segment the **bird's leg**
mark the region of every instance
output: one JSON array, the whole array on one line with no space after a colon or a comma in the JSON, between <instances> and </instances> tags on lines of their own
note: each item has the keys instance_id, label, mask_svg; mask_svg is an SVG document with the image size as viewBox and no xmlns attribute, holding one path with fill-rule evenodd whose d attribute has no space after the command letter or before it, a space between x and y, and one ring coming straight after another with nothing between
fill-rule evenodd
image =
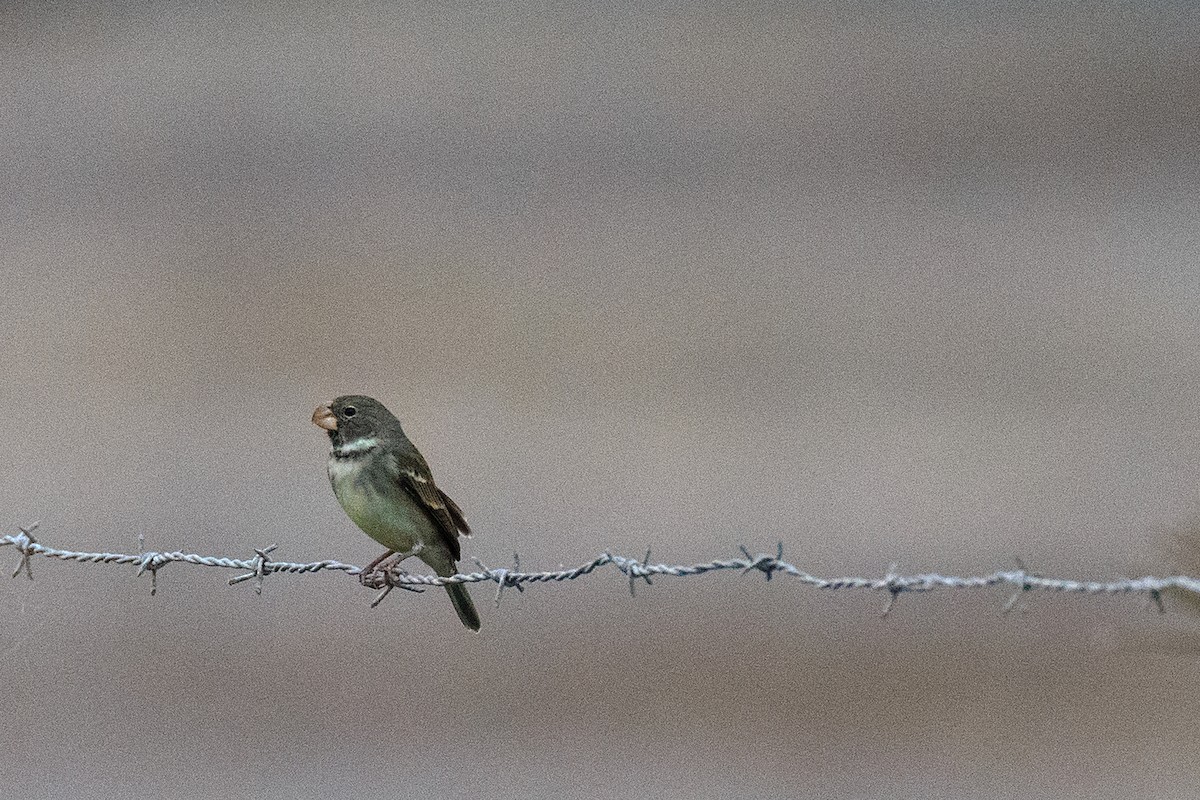
<instances>
[{"instance_id":1,"label":"bird's leg","mask_svg":"<svg viewBox=\"0 0 1200 800\"><path fill-rule=\"evenodd\" d=\"M404 560L417 554L419 547L402 553L398 553L390 550L390 554L378 560L383 566L383 571L390 571L397 568Z\"/></svg>"},{"instance_id":2,"label":"bird's leg","mask_svg":"<svg viewBox=\"0 0 1200 800\"><path fill-rule=\"evenodd\" d=\"M363 573L369 573L373 571L384 561L389 557L395 554L396 551L392 550L388 550L375 559L363 569Z\"/></svg>"}]
</instances>

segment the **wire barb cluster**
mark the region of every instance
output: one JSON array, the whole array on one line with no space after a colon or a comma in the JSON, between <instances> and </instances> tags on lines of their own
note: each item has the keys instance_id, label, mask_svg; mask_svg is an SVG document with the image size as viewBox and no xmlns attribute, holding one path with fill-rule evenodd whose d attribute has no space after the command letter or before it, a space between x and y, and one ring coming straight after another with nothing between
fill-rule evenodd
<instances>
[{"instance_id":1,"label":"wire barb cluster","mask_svg":"<svg viewBox=\"0 0 1200 800\"><path fill-rule=\"evenodd\" d=\"M242 559L177 552L143 551L136 554L70 551L47 546L34 539L37 522L0 538L0 546L12 545L20 555L13 578L23 573L32 580L31 558L39 556L83 563L135 565L139 576L150 572L152 596L157 592L159 571L168 564L181 563L245 571L227 581L231 585L253 580L258 595L267 576L275 574L310 574L325 571L345 572L364 586L381 591L372 604L377 605L394 587L419 592L425 587L490 582L497 584L495 600L498 606L504 590L511 587L522 593L527 585L578 580L610 565L627 577L631 596L638 580L652 586L652 576L690 577L721 571L760 572L769 581L777 574L785 574L805 585L824 590L863 590L888 592L885 617L901 594L939 589L976 589L1010 586L1015 590L1002 609L1007 612L1017 606L1020 599L1035 591L1096 595L1143 594L1162 611L1161 592L1174 588L1200 595L1200 579L1188 576L1144 577L1106 581L1091 581L1047 577L1028 571L1018 559L1016 570L1003 570L981 575L954 576L931 573L900 575L894 563L882 577L819 577L783 560L783 544L779 542L774 555L760 553L752 555L746 547L740 547L743 558L721 559L689 565L650 563L650 549L641 560L605 553L573 568L548 571L522 571L518 555L514 554L514 568L490 568L477 560L478 571L443 576L408 573L397 566L365 573L361 567L332 560L302 563L271 559L277 545L254 549L255 557Z\"/></svg>"}]
</instances>

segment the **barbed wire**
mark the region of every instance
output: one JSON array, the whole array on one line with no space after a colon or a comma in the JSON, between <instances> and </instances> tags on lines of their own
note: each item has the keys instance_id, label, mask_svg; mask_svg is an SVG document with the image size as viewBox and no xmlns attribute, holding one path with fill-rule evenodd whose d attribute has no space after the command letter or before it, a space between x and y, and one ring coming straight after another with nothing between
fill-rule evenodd
<instances>
[{"instance_id":1,"label":"barbed wire","mask_svg":"<svg viewBox=\"0 0 1200 800\"><path fill-rule=\"evenodd\" d=\"M427 587L490 582L497 584L495 601L498 605L507 587L523 592L527 585L575 581L610 565L626 576L631 595L640 580L652 586L652 578L661 576L690 577L723 571L760 572L769 581L778 573L820 590L862 590L886 592L890 595L883 613L886 617L900 594L941 589L956 590L1011 586L1015 590L1002 609L1009 612L1025 594L1036 591L1093 595L1145 594L1162 611L1161 592L1173 588L1200 595L1200 578L1181 575L1165 577L1147 576L1106 581L1055 578L1028 571L1018 560L1018 568L977 575L958 576L927 573L900 575L894 563L882 577L819 577L783 560L783 542L778 543L775 554L752 554L744 546L740 548L743 558L720 559L688 565L650 563L650 550L639 560L606 552L574 568L548 571L522 571L518 555L514 554L514 568L489 568L477 560L478 571L442 576L409 573L397 567L367 572L362 567L333 560L301 563L276 560L270 557L277 545L253 549L254 558L211 556L179 552L141 551L137 554L71 551L47 546L33 538L38 522L0 538L0 546L13 545L20 556L12 578L24 573L32 580L31 558L39 556L80 563L136 565L138 575L151 574L151 596L157 593L159 571L168 564L181 563L245 571L227 581L230 586L253 580L256 593L261 594L265 577L274 574L308 575L324 571L342 572L357 577L361 585L380 591L371 605L376 606L395 588L418 592Z\"/></svg>"}]
</instances>

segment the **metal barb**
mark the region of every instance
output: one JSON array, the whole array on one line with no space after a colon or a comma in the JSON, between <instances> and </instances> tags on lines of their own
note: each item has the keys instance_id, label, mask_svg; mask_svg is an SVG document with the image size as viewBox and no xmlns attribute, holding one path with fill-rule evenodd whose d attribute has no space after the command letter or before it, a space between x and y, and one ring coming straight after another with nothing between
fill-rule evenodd
<instances>
[{"instance_id":1,"label":"metal barb","mask_svg":"<svg viewBox=\"0 0 1200 800\"><path fill-rule=\"evenodd\" d=\"M475 563L479 565L479 569L485 572L488 578L496 583L496 608L500 608L500 597L504 597L504 590L511 587L524 594L524 588L521 584L521 554L513 553L512 558L512 570L505 570L503 566L490 571L479 559L474 559Z\"/></svg>"},{"instance_id":2,"label":"metal barb","mask_svg":"<svg viewBox=\"0 0 1200 800\"><path fill-rule=\"evenodd\" d=\"M782 561L783 543L779 542L777 548L777 554L775 558L761 553L753 557L744 545L739 545L739 548L749 563L742 570L742 575L754 570L763 572L767 581L771 580L774 572L783 569L780 565Z\"/></svg>"},{"instance_id":3,"label":"metal barb","mask_svg":"<svg viewBox=\"0 0 1200 800\"><path fill-rule=\"evenodd\" d=\"M898 564L894 563L890 565L885 578L885 582L890 595L884 610L881 614L881 618L887 618L894 607L898 597L904 589L903 585L898 582L899 577L896 573Z\"/></svg>"},{"instance_id":4,"label":"metal barb","mask_svg":"<svg viewBox=\"0 0 1200 800\"><path fill-rule=\"evenodd\" d=\"M170 561L157 552L139 552L141 557L138 563L139 568L136 574L139 577L147 571L151 573L151 596L155 596L157 589L157 581L158 571Z\"/></svg>"},{"instance_id":5,"label":"metal barb","mask_svg":"<svg viewBox=\"0 0 1200 800\"><path fill-rule=\"evenodd\" d=\"M1015 609L1020 610L1024 610L1024 606L1020 602L1026 592L1031 591L1031 586L1028 582L1023 580L1016 590L1014 591L1002 607L1002 613L1007 614L1011 612ZM1022 569L1019 574L1024 577L1026 573Z\"/></svg>"},{"instance_id":6,"label":"metal barb","mask_svg":"<svg viewBox=\"0 0 1200 800\"><path fill-rule=\"evenodd\" d=\"M1018 609L1018 605L1025 591L1027 591L1027 587L1022 586L1013 592L1002 607L1002 614L1010 614L1014 609L1024 610L1023 606Z\"/></svg>"},{"instance_id":7,"label":"metal barb","mask_svg":"<svg viewBox=\"0 0 1200 800\"><path fill-rule=\"evenodd\" d=\"M39 527L40 522L35 522L30 525L23 527L18 527L19 535L15 536L6 536L0 537L0 546L12 545L17 546L17 540L23 537L28 539L32 542L36 543L32 536L32 532Z\"/></svg>"},{"instance_id":8,"label":"metal barb","mask_svg":"<svg viewBox=\"0 0 1200 800\"><path fill-rule=\"evenodd\" d=\"M18 528L21 535L13 543L20 554L20 558L17 565L12 574L14 579L24 570L29 580L33 580L30 559L37 551L31 546L37 544L36 540L31 533L38 527L36 521L32 526Z\"/></svg>"},{"instance_id":9,"label":"metal barb","mask_svg":"<svg viewBox=\"0 0 1200 800\"><path fill-rule=\"evenodd\" d=\"M1027 579L1041 577L1037 573L1029 572L1025 563L1021 557L1014 555L1014 561L1018 568L1018 574L1020 578L1020 582L1017 587L1002 608L1002 613L1007 614L1014 610L1023 611L1025 606L1021 601L1033 588L1033 584Z\"/></svg>"},{"instance_id":10,"label":"metal barb","mask_svg":"<svg viewBox=\"0 0 1200 800\"><path fill-rule=\"evenodd\" d=\"M229 580L229 586L251 579L255 579L255 593L261 596L263 583L266 576L270 571L268 565L270 561L269 554L277 548L276 543L264 548L255 548L256 557L253 563L253 571L236 577Z\"/></svg>"},{"instance_id":11,"label":"metal barb","mask_svg":"<svg viewBox=\"0 0 1200 800\"><path fill-rule=\"evenodd\" d=\"M648 566L651 554L651 550L649 547L640 565L636 562L631 563L628 568L629 590L632 597L636 597L635 588L635 583L639 578L644 580L648 586L654 586L649 573L645 571ZM644 571L639 573L639 568Z\"/></svg>"},{"instance_id":12,"label":"metal barb","mask_svg":"<svg viewBox=\"0 0 1200 800\"><path fill-rule=\"evenodd\" d=\"M1160 614L1166 614L1166 609L1162 597L1161 591L1157 589L1151 589L1148 594L1151 600L1155 605Z\"/></svg>"}]
</instances>

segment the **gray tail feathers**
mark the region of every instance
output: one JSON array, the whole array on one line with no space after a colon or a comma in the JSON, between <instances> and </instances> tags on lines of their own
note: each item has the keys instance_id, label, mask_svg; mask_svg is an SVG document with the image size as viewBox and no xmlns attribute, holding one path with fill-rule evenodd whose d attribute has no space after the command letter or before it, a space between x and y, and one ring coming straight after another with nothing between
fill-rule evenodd
<instances>
[{"instance_id":1,"label":"gray tail feathers","mask_svg":"<svg viewBox=\"0 0 1200 800\"><path fill-rule=\"evenodd\" d=\"M449 584L445 586L459 618L464 625L473 631L479 631L481 626L481 620L465 585L461 584Z\"/></svg>"}]
</instances>

